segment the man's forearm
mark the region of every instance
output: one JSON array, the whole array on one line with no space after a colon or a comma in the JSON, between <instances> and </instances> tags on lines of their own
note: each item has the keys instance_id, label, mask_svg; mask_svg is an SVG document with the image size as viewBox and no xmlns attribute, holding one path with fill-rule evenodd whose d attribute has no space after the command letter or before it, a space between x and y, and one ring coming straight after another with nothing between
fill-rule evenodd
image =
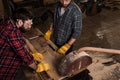
<instances>
[{"instance_id":1,"label":"man's forearm","mask_svg":"<svg viewBox=\"0 0 120 80\"><path fill-rule=\"evenodd\" d=\"M51 23L50 25L50 29L52 32L53 28L53 23Z\"/></svg>"},{"instance_id":2,"label":"man's forearm","mask_svg":"<svg viewBox=\"0 0 120 80\"><path fill-rule=\"evenodd\" d=\"M29 65L29 67L35 70L37 69L37 66L34 61L33 63Z\"/></svg>"},{"instance_id":3,"label":"man's forearm","mask_svg":"<svg viewBox=\"0 0 120 80\"><path fill-rule=\"evenodd\" d=\"M73 45L75 43L76 39L75 38L71 38L68 42L69 45Z\"/></svg>"}]
</instances>

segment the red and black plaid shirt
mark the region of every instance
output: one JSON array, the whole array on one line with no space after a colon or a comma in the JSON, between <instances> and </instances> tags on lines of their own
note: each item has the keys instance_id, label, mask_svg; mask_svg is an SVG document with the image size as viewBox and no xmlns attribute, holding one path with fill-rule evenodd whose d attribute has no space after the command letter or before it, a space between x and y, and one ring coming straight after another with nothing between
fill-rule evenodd
<instances>
[{"instance_id":1,"label":"red and black plaid shirt","mask_svg":"<svg viewBox=\"0 0 120 80\"><path fill-rule=\"evenodd\" d=\"M28 65L31 64L33 62L33 58L26 49L25 46L25 42L23 37L21 33L18 28L14 25L12 24L10 20L9 20L2 22L0 25L0 80L14 80L15 76L16 76L16 72L17 72L19 68L23 61L24 62L26 62L24 63Z\"/></svg>"}]
</instances>

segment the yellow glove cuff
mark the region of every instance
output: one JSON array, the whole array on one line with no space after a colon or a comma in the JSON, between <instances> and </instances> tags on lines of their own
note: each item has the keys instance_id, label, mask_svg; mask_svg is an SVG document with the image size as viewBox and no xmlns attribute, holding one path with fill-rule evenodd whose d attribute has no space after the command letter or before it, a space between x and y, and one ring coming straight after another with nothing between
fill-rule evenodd
<instances>
[{"instance_id":1,"label":"yellow glove cuff","mask_svg":"<svg viewBox=\"0 0 120 80\"><path fill-rule=\"evenodd\" d=\"M63 45L59 50L58 48L58 53L63 54L63 55L67 52L70 47L70 45L66 43L67 44Z\"/></svg>"},{"instance_id":2,"label":"yellow glove cuff","mask_svg":"<svg viewBox=\"0 0 120 80\"><path fill-rule=\"evenodd\" d=\"M70 47L70 45L66 43L63 47L66 52Z\"/></svg>"},{"instance_id":3,"label":"yellow glove cuff","mask_svg":"<svg viewBox=\"0 0 120 80\"><path fill-rule=\"evenodd\" d=\"M52 33L52 31L48 30L45 34L44 38L47 40L50 40L50 37Z\"/></svg>"},{"instance_id":4,"label":"yellow glove cuff","mask_svg":"<svg viewBox=\"0 0 120 80\"><path fill-rule=\"evenodd\" d=\"M58 51L57 52L63 55L65 55L65 51L62 49L58 49Z\"/></svg>"}]
</instances>

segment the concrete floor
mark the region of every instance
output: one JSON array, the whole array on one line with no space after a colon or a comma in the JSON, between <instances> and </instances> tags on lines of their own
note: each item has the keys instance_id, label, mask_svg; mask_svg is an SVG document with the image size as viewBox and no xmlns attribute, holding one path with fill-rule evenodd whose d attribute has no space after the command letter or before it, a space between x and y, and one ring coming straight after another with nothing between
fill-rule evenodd
<instances>
[{"instance_id":1,"label":"concrete floor","mask_svg":"<svg viewBox=\"0 0 120 80\"><path fill-rule=\"evenodd\" d=\"M120 10L109 10L105 9L99 14L91 17L87 17L83 15L83 31L80 37L76 43L76 47L74 48L78 49L85 46L99 47L103 48L114 49L120 49L120 30L119 32L120 26ZM89 71L90 69L90 74L93 78L93 80L119 80L120 78L120 60L120 55L116 55L106 54L90 52L90 54L93 58L93 64L88 67ZM110 65L108 66L104 65L104 63L107 63ZM109 64L110 61L112 64Z\"/></svg>"},{"instance_id":2,"label":"concrete floor","mask_svg":"<svg viewBox=\"0 0 120 80\"><path fill-rule=\"evenodd\" d=\"M120 32L118 31L120 27L120 10L113 11L111 10L104 9L101 13L94 16L90 16L90 17L83 15L83 29L82 33L80 37L76 43L76 47L77 49L84 46L88 46L99 47L105 48L120 49L120 40L119 42L120 37L118 36L120 36Z\"/></svg>"}]
</instances>

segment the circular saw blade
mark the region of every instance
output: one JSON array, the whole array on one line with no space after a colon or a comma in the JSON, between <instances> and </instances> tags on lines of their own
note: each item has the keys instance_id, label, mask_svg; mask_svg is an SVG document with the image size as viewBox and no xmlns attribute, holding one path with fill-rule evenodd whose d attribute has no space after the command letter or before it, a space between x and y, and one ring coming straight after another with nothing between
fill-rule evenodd
<instances>
[{"instance_id":1,"label":"circular saw blade","mask_svg":"<svg viewBox=\"0 0 120 80\"><path fill-rule=\"evenodd\" d=\"M60 75L65 76L71 76L76 74L82 71L88 67L92 62L92 58L85 52L82 52L78 53L77 51L73 51L67 55L63 58L62 59L60 62L59 66L58 67L58 71Z\"/></svg>"}]
</instances>

